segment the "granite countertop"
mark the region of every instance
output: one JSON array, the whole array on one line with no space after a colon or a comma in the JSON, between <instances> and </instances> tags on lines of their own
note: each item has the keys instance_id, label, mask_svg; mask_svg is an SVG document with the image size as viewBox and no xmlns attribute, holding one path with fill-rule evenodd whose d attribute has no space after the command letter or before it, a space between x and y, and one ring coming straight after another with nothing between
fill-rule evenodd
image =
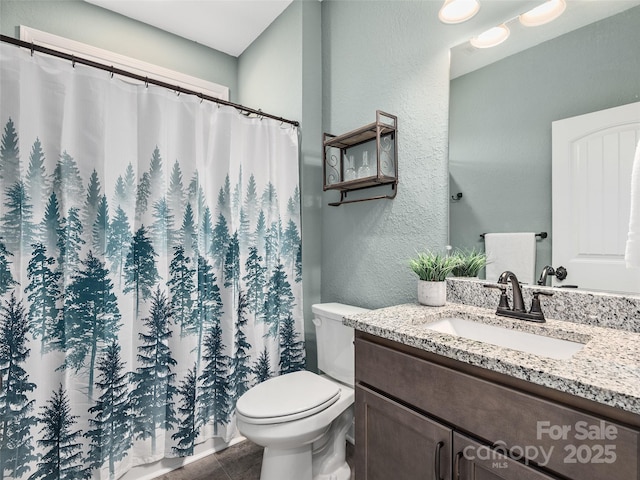
<instances>
[{"instance_id":1,"label":"granite countertop","mask_svg":"<svg viewBox=\"0 0 640 480\"><path fill-rule=\"evenodd\" d=\"M343 323L358 330L460 361L631 412L640 415L640 334L627 331L551 319L542 324L496 316L494 310L459 304L449 303L442 307L428 307L417 304L408 304L384 308L346 317ZM516 330L585 343L584 347L569 359L559 360L522 352L456 336L441 333L424 328L425 324L453 316Z\"/></svg>"}]
</instances>

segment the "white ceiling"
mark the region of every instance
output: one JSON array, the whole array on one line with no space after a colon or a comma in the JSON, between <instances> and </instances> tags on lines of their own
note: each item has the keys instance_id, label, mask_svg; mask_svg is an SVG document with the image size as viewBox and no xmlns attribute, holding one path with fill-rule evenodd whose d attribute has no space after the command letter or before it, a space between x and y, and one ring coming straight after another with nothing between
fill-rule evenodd
<instances>
[{"instance_id":1,"label":"white ceiling","mask_svg":"<svg viewBox=\"0 0 640 480\"><path fill-rule=\"evenodd\" d=\"M293 0L84 0L91 3L237 57L286 9ZM512 31L510 38L502 45L489 49L474 49L466 42L452 49L452 78L572 30L640 4L640 0L567 0L567 10L555 21L543 26L530 28L520 26L517 21L508 24ZM481 0L481 8L478 14L468 22L446 27L457 30L461 38L468 38L496 25L509 20L543 2L545 0ZM414 0L442 3L445 0Z\"/></svg>"},{"instance_id":2,"label":"white ceiling","mask_svg":"<svg viewBox=\"0 0 640 480\"><path fill-rule=\"evenodd\" d=\"M233 56L237 57L285 10L292 0L120 0L84 0L88 2L215 49Z\"/></svg>"}]
</instances>

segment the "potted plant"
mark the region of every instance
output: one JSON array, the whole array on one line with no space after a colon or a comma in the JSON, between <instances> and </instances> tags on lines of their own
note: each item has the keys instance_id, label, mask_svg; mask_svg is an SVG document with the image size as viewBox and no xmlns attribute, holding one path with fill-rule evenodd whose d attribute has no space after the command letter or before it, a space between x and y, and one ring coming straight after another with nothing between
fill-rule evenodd
<instances>
[{"instance_id":1,"label":"potted plant","mask_svg":"<svg viewBox=\"0 0 640 480\"><path fill-rule=\"evenodd\" d=\"M418 253L417 257L410 260L410 268L419 276L418 287L418 302L424 305L433 306L443 306L446 302L446 284L445 279L454 269L460 265L460 259L456 256L441 255L433 252Z\"/></svg>"},{"instance_id":2,"label":"potted plant","mask_svg":"<svg viewBox=\"0 0 640 480\"><path fill-rule=\"evenodd\" d=\"M452 254L459 259L459 265L454 268L452 272L453 276L458 277L477 277L480 270L486 266L487 262L487 258L486 254L473 248L469 250L468 249L462 250L458 249Z\"/></svg>"}]
</instances>

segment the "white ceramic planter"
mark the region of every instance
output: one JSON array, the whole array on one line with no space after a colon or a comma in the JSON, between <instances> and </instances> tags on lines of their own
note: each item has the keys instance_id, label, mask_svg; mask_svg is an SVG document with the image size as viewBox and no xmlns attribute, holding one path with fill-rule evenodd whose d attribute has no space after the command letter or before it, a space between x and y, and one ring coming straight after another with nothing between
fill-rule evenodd
<instances>
[{"instance_id":1,"label":"white ceramic planter","mask_svg":"<svg viewBox=\"0 0 640 480\"><path fill-rule=\"evenodd\" d=\"M426 281L418 280L418 303L429 306L443 306L446 302L446 281Z\"/></svg>"}]
</instances>

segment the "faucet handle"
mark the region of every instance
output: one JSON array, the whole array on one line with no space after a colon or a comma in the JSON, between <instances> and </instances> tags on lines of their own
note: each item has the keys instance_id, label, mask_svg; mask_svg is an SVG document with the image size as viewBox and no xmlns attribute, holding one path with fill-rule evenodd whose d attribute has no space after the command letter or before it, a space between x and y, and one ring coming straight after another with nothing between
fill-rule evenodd
<instances>
[{"instance_id":1,"label":"faucet handle","mask_svg":"<svg viewBox=\"0 0 640 480\"><path fill-rule=\"evenodd\" d=\"M532 292L533 296L531 304L531 308L529 313L534 314L539 314L543 319L544 317L542 311L540 302L539 295L549 296L553 296L553 292L550 292L537 290Z\"/></svg>"},{"instance_id":2,"label":"faucet handle","mask_svg":"<svg viewBox=\"0 0 640 480\"><path fill-rule=\"evenodd\" d=\"M531 293L535 296L533 297L537 297L539 295L549 296L553 296L554 294L553 292L541 290L535 290Z\"/></svg>"},{"instance_id":3,"label":"faucet handle","mask_svg":"<svg viewBox=\"0 0 640 480\"><path fill-rule=\"evenodd\" d=\"M492 288L500 290L501 292L498 310L507 309L505 310L510 310L510 307L507 294L507 284L497 283L499 284L482 284L486 288Z\"/></svg>"},{"instance_id":4,"label":"faucet handle","mask_svg":"<svg viewBox=\"0 0 640 480\"><path fill-rule=\"evenodd\" d=\"M566 268L562 266L561 266L555 269L555 275L557 279L561 281L567 278L568 273Z\"/></svg>"}]
</instances>

